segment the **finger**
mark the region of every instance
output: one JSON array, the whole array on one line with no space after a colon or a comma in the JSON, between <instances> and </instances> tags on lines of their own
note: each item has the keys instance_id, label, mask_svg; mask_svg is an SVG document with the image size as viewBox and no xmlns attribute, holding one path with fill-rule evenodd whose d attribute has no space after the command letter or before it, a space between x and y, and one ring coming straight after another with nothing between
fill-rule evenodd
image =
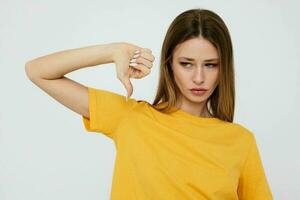
<instances>
[{"instance_id":1,"label":"finger","mask_svg":"<svg viewBox=\"0 0 300 200\"><path fill-rule=\"evenodd\" d=\"M142 48L138 48L134 49L134 51L132 52L132 56L137 55L135 54L140 54L142 50Z\"/></svg>"},{"instance_id":2,"label":"finger","mask_svg":"<svg viewBox=\"0 0 300 200\"><path fill-rule=\"evenodd\" d=\"M143 51L139 54L138 53L139 56L137 57L141 57L146 59L151 62L152 62L156 59L154 57L151 53ZM138 56L133 56L136 57Z\"/></svg>"},{"instance_id":3,"label":"finger","mask_svg":"<svg viewBox=\"0 0 300 200\"><path fill-rule=\"evenodd\" d=\"M124 77L121 82L122 82L127 92L127 98L128 98L132 95L133 91L133 87L131 82L129 76L128 77Z\"/></svg>"},{"instance_id":4,"label":"finger","mask_svg":"<svg viewBox=\"0 0 300 200\"><path fill-rule=\"evenodd\" d=\"M140 79L144 77L145 76L140 70L134 69L133 70L133 71L132 75L129 76L136 79Z\"/></svg>"},{"instance_id":5,"label":"finger","mask_svg":"<svg viewBox=\"0 0 300 200\"><path fill-rule=\"evenodd\" d=\"M130 75L130 78L140 79L146 76L146 74L145 74L141 71L137 69L133 69L133 71Z\"/></svg>"},{"instance_id":6,"label":"finger","mask_svg":"<svg viewBox=\"0 0 300 200\"><path fill-rule=\"evenodd\" d=\"M138 63L131 63L130 66L141 71L144 75L148 75L150 72L151 71L149 67L145 66L144 64Z\"/></svg>"},{"instance_id":7,"label":"finger","mask_svg":"<svg viewBox=\"0 0 300 200\"><path fill-rule=\"evenodd\" d=\"M139 58L134 58L130 60L130 64L133 63L135 63L142 64L151 69L153 65L152 62L148 61L150 60L145 59L142 57L137 57Z\"/></svg>"},{"instance_id":8,"label":"finger","mask_svg":"<svg viewBox=\"0 0 300 200\"><path fill-rule=\"evenodd\" d=\"M152 54L152 53L151 49L147 48L139 48L135 49L133 56L136 56L137 54L152 62L156 59L155 58ZM138 51L140 52L135 52Z\"/></svg>"},{"instance_id":9,"label":"finger","mask_svg":"<svg viewBox=\"0 0 300 200\"><path fill-rule=\"evenodd\" d=\"M150 54L152 53L151 49L147 48L142 48L142 52L146 52Z\"/></svg>"}]
</instances>

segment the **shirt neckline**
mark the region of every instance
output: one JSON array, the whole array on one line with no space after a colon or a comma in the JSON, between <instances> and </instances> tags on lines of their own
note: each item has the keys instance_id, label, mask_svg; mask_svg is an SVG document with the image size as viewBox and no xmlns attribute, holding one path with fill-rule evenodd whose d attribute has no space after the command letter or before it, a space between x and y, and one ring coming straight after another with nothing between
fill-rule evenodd
<instances>
[{"instance_id":1,"label":"shirt neckline","mask_svg":"<svg viewBox=\"0 0 300 200\"><path fill-rule=\"evenodd\" d=\"M174 111L169 114L177 118L185 119L196 123L207 124L216 124L221 123L224 121L220 119L215 117L205 117L197 116L193 115L174 106L172 106L172 108ZM164 102L157 105L159 107L164 105L168 103L166 102Z\"/></svg>"},{"instance_id":2,"label":"shirt neckline","mask_svg":"<svg viewBox=\"0 0 300 200\"><path fill-rule=\"evenodd\" d=\"M177 109L179 110L173 112L173 113L170 114L177 117L181 117L184 118L188 120L195 121L193 122L199 123L197 122L208 124L213 124L222 122L223 121L218 118L212 117L206 117L196 116L184 111L180 109Z\"/></svg>"}]
</instances>

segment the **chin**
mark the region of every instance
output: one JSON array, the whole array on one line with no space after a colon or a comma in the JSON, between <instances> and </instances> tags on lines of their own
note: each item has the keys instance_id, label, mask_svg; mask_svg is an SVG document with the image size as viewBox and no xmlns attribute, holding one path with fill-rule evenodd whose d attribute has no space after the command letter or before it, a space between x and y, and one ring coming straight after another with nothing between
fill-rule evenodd
<instances>
[{"instance_id":1,"label":"chin","mask_svg":"<svg viewBox=\"0 0 300 200\"><path fill-rule=\"evenodd\" d=\"M184 97L189 101L191 102L198 103L205 102L207 100L207 96L206 95L200 96L195 96L192 94L189 95Z\"/></svg>"}]
</instances>

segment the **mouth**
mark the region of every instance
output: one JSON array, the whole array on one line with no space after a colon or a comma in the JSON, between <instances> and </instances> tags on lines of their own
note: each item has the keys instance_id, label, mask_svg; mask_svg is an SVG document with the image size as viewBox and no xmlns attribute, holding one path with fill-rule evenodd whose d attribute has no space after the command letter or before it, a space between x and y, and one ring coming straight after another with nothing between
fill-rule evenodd
<instances>
[{"instance_id":1,"label":"mouth","mask_svg":"<svg viewBox=\"0 0 300 200\"><path fill-rule=\"evenodd\" d=\"M203 89L192 89L189 91L191 91L193 95L200 96L204 94L207 90Z\"/></svg>"},{"instance_id":2,"label":"mouth","mask_svg":"<svg viewBox=\"0 0 300 200\"><path fill-rule=\"evenodd\" d=\"M206 89L190 89L193 91L206 91Z\"/></svg>"}]
</instances>

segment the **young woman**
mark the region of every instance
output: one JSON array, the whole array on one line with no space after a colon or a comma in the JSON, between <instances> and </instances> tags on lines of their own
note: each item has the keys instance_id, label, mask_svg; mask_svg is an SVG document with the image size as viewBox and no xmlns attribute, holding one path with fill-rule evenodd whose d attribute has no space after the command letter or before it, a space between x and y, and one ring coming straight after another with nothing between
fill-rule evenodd
<instances>
[{"instance_id":1,"label":"young woman","mask_svg":"<svg viewBox=\"0 0 300 200\"><path fill-rule=\"evenodd\" d=\"M235 97L233 50L229 32L223 20L215 13L209 10L201 9L190 9L178 15L170 25L163 43L160 61L160 69L158 89L155 99L152 104L144 100L138 100L131 98L127 100L125 96L106 90L87 87L63 76L72 71L111 62L115 63L117 78L125 85L129 98L133 90L130 78L141 79L150 73L154 59L150 49L144 48L125 42L104 44L59 52L31 60L26 65L26 72L31 81L61 103L82 116L82 121L86 130L90 132L98 132L104 134L113 140L116 146L116 158L111 195L111 199L117 200L150 199L190 200L201 199L224 200L268 200L273 198L265 173L254 134L249 130L241 125L233 122Z\"/></svg>"}]
</instances>

